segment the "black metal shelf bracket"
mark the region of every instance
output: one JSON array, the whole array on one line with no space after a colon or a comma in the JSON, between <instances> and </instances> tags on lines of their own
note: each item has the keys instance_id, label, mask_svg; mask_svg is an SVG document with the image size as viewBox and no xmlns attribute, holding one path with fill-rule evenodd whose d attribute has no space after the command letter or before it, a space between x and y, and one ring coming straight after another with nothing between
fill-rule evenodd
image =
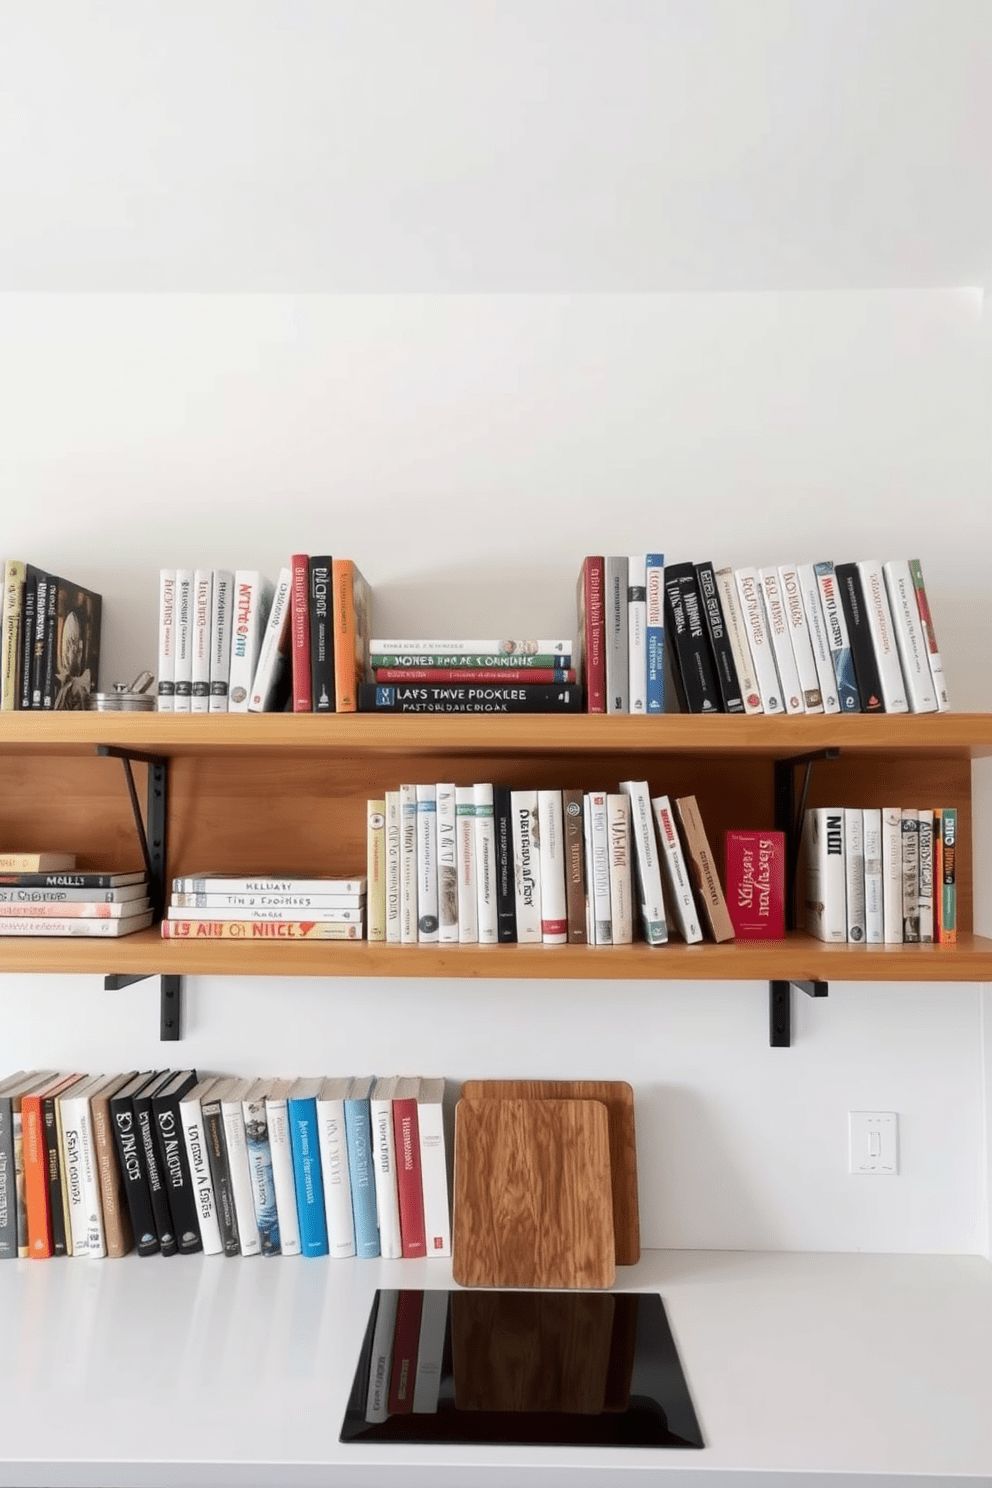
<instances>
[{"instance_id":1,"label":"black metal shelf bracket","mask_svg":"<svg viewBox=\"0 0 992 1488\"><path fill-rule=\"evenodd\" d=\"M827 997L828 985L825 981L788 979L769 981L769 1042L771 1047L790 1047L792 1042L792 1020L791 993L794 988L812 997Z\"/></svg>"},{"instance_id":2,"label":"black metal shelf bracket","mask_svg":"<svg viewBox=\"0 0 992 1488\"><path fill-rule=\"evenodd\" d=\"M821 750L776 760L774 764L774 812L776 828L784 833L786 852L786 880L785 913L786 929L791 931L797 928L796 894L803 821L808 797L813 765L819 761L837 759L841 749L832 746ZM769 981L769 1037L771 1047L790 1047L792 1040L791 992L794 987L812 997L826 997L829 986L825 981L786 979ZM798 798L796 791L796 768L805 766Z\"/></svg>"},{"instance_id":3,"label":"black metal shelf bracket","mask_svg":"<svg viewBox=\"0 0 992 1488\"><path fill-rule=\"evenodd\" d=\"M158 974L160 982L160 1041L179 1041L182 1035L182 977L174 974L161 974L149 972L129 974L107 974L104 979L105 990L112 991L120 990Z\"/></svg>"}]
</instances>

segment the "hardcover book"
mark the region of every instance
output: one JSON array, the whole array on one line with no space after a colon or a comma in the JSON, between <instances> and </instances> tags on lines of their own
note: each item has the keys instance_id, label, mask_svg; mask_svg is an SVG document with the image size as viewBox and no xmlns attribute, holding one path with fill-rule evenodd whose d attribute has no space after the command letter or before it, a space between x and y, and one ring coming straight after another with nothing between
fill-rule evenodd
<instances>
[{"instance_id":1,"label":"hardcover book","mask_svg":"<svg viewBox=\"0 0 992 1488\"><path fill-rule=\"evenodd\" d=\"M664 553L648 553L646 557L646 657L647 679L647 713L652 714L663 714L665 710L665 680L664 594L665 566Z\"/></svg>"},{"instance_id":2,"label":"hardcover book","mask_svg":"<svg viewBox=\"0 0 992 1488\"><path fill-rule=\"evenodd\" d=\"M919 894L919 937L921 943L932 943L934 939L934 854L933 846L934 815L931 810L923 809L919 813L918 844Z\"/></svg>"},{"instance_id":3,"label":"hardcover book","mask_svg":"<svg viewBox=\"0 0 992 1488\"><path fill-rule=\"evenodd\" d=\"M478 943L483 944L495 944L498 940L498 915L493 788L490 783L475 783L474 788L475 870L478 916Z\"/></svg>"},{"instance_id":4,"label":"hardcover book","mask_svg":"<svg viewBox=\"0 0 992 1488\"><path fill-rule=\"evenodd\" d=\"M674 914L678 930L686 944L700 943L703 938L701 923L691 885L688 867L676 826L674 814L668 796L652 797L651 804L656 824L665 892L668 903Z\"/></svg>"},{"instance_id":5,"label":"hardcover book","mask_svg":"<svg viewBox=\"0 0 992 1488\"><path fill-rule=\"evenodd\" d=\"M476 845L475 794L473 786L456 786L459 944L478 944L479 896L476 875Z\"/></svg>"},{"instance_id":6,"label":"hardcover book","mask_svg":"<svg viewBox=\"0 0 992 1488\"><path fill-rule=\"evenodd\" d=\"M890 603L897 647L911 712L938 711L938 702L913 579L908 560L889 560L882 565Z\"/></svg>"},{"instance_id":7,"label":"hardcover book","mask_svg":"<svg viewBox=\"0 0 992 1488\"><path fill-rule=\"evenodd\" d=\"M516 887L514 859L512 809L510 788L494 785L493 790L495 864L496 868L497 922L497 936L500 943L515 943L517 939L516 922Z\"/></svg>"},{"instance_id":8,"label":"hardcover book","mask_svg":"<svg viewBox=\"0 0 992 1488\"><path fill-rule=\"evenodd\" d=\"M242 1101L247 1159L255 1219L262 1256L279 1255L282 1251L268 1125L266 1096L275 1082L259 1078L251 1084Z\"/></svg>"},{"instance_id":9,"label":"hardcover book","mask_svg":"<svg viewBox=\"0 0 992 1488\"><path fill-rule=\"evenodd\" d=\"M354 1216L356 1255L362 1258L374 1258L380 1254L372 1142L370 1101L375 1077L354 1077L350 1083L344 1104L348 1159Z\"/></svg>"},{"instance_id":10,"label":"hardcover book","mask_svg":"<svg viewBox=\"0 0 992 1488\"><path fill-rule=\"evenodd\" d=\"M899 807L883 807L881 811L882 828L883 918L884 943L889 944L901 944L903 940L903 921L902 898L903 891L902 850L902 813Z\"/></svg>"},{"instance_id":11,"label":"hardcover book","mask_svg":"<svg viewBox=\"0 0 992 1488\"><path fill-rule=\"evenodd\" d=\"M847 932L848 943L863 944L867 939L864 840L864 817L862 808L844 808Z\"/></svg>"},{"instance_id":12,"label":"hardcover book","mask_svg":"<svg viewBox=\"0 0 992 1488\"><path fill-rule=\"evenodd\" d=\"M855 673L848 632L839 592L834 563L828 559L813 564L817 580L825 627L825 632L833 663L840 711L847 713L862 711L862 702Z\"/></svg>"},{"instance_id":13,"label":"hardcover book","mask_svg":"<svg viewBox=\"0 0 992 1488\"><path fill-rule=\"evenodd\" d=\"M414 686L362 683L358 689L358 711L406 713L541 713L580 712L582 708L582 691L578 685L540 685L520 684L511 686L487 685Z\"/></svg>"},{"instance_id":14,"label":"hardcover book","mask_svg":"<svg viewBox=\"0 0 992 1488\"><path fill-rule=\"evenodd\" d=\"M136 1127L160 1251L163 1256L174 1256L178 1251L178 1244L164 1179L160 1153L155 1136L153 1106L153 1099L173 1078L175 1071L166 1070L161 1072L150 1082L134 1093L132 1103Z\"/></svg>"},{"instance_id":15,"label":"hardcover book","mask_svg":"<svg viewBox=\"0 0 992 1488\"><path fill-rule=\"evenodd\" d=\"M723 711L736 714L744 713L745 709L733 651L727 629L713 565L708 561L694 565L700 602L709 640L714 675L721 699Z\"/></svg>"},{"instance_id":16,"label":"hardcover book","mask_svg":"<svg viewBox=\"0 0 992 1488\"><path fill-rule=\"evenodd\" d=\"M20 695L20 656L22 640L25 578L25 564L18 560L7 560L4 569L2 609L2 641L0 645L0 711L11 711L18 708Z\"/></svg>"},{"instance_id":17,"label":"hardcover book","mask_svg":"<svg viewBox=\"0 0 992 1488\"><path fill-rule=\"evenodd\" d=\"M290 568L285 567L280 570L259 649L248 704L248 712L282 712L292 695L291 623L292 573Z\"/></svg>"},{"instance_id":18,"label":"hardcover book","mask_svg":"<svg viewBox=\"0 0 992 1488\"><path fill-rule=\"evenodd\" d=\"M417 821L416 786L411 784L401 784L399 790L400 822L400 939L402 944L416 944L418 939Z\"/></svg>"},{"instance_id":19,"label":"hardcover book","mask_svg":"<svg viewBox=\"0 0 992 1488\"><path fill-rule=\"evenodd\" d=\"M842 711L838 694L836 674L821 601L819 581L814 563L799 564L796 570L815 667L825 714L834 714Z\"/></svg>"},{"instance_id":20,"label":"hardcover book","mask_svg":"<svg viewBox=\"0 0 992 1488\"><path fill-rule=\"evenodd\" d=\"M589 943L599 946L612 944L612 926L610 860L607 805L607 793L594 791L585 795L585 821L587 852L587 880L589 900Z\"/></svg>"},{"instance_id":21,"label":"hardcover book","mask_svg":"<svg viewBox=\"0 0 992 1488\"><path fill-rule=\"evenodd\" d=\"M444 1078L420 1078L417 1106L426 1249L427 1258L443 1258L451 1255L451 1225L443 1117Z\"/></svg>"},{"instance_id":22,"label":"hardcover book","mask_svg":"<svg viewBox=\"0 0 992 1488\"><path fill-rule=\"evenodd\" d=\"M646 711L647 671L646 628L646 555L628 556L627 612L628 616L628 712L643 715Z\"/></svg>"},{"instance_id":23,"label":"hardcover book","mask_svg":"<svg viewBox=\"0 0 992 1488\"><path fill-rule=\"evenodd\" d=\"M234 577L234 600L229 679L228 712L248 712L261 641L266 628L275 590L274 583L256 570L236 570Z\"/></svg>"},{"instance_id":24,"label":"hardcover book","mask_svg":"<svg viewBox=\"0 0 992 1488\"><path fill-rule=\"evenodd\" d=\"M287 1079L278 1079L270 1082L265 1096L266 1112L275 1196L279 1227L281 1252L282 1256L295 1256L302 1252L296 1198L291 1139L289 1129L287 1109L287 1096L293 1082Z\"/></svg>"},{"instance_id":25,"label":"hardcover book","mask_svg":"<svg viewBox=\"0 0 992 1488\"><path fill-rule=\"evenodd\" d=\"M21 1104L23 1189L27 1231L27 1254L32 1259L44 1259L53 1255L53 1241L47 1154L44 1136L43 1103L47 1097L53 1099L86 1078L80 1074L60 1073L48 1083L23 1094Z\"/></svg>"},{"instance_id":26,"label":"hardcover book","mask_svg":"<svg viewBox=\"0 0 992 1488\"><path fill-rule=\"evenodd\" d=\"M380 1253L385 1260L402 1258L402 1245L396 1165L396 1154L392 1104L399 1077L376 1078L370 1097L370 1117L372 1129L372 1149L380 1247ZM347 1172L347 1154L345 1149L345 1172Z\"/></svg>"},{"instance_id":27,"label":"hardcover book","mask_svg":"<svg viewBox=\"0 0 992 1488\"><path fill-rule=\"evenodd\" d=\"M631 944L633 939L633 908L630 818L630 802L627 794L611 793L606 797L609 858L611 921L611 938L614 945Z\"/></svg>"},{"instance_id":28,"label":"hardcover book","mask_svg":"<svg viewBox=\"0 0 992 1488\"><path fill-rule=\"evenodd\" d=\"M788 617L777 568L773 566L760 569L759 574L772 649L786 713L791 716L805 713L805 699L799 676Z\"/></svg>"},{"instance_id":29,"label":"hardcover book","mask_svg":"<svg viewBox=\"0 0 992 1488\"><path fill-rule=\"evenodd\" d=\"M516 907L516 930L518 943L542 943L541 868L539 842L538 793L534 788L511 791L511 807Z\"/></svg>"},{"instance_id":30,"label":"hardcover book","mask_svg":"<svg viewBox=\"0 0 992 1488\"><path fill-rule=\"evenodd\" d=\"M844 813L842 808L811 808L806 811L804 827L804 849L806 869L805 902L807 931L822 941L847 942L846 870Z\"/></svg>"},{"instance_id":31,"label":"hardcover book","mask_svg":"<svg viewBox=\"0 0 992 1488\"><path fill-rule=\"evenodd\" d=\"M953 944L956 940L956 872L957 808L942 808L934 815L937 822L937 853L935 871L935 892L937 896L935 923L935 933L937 941L942 944Z\"/></svg>"},{"instance_id":32,"label":"hardcover book","mask_svg":"<svg viewBox=\"0 0 992 1488\"><path fill-rule=\"evenodd\" d=\"M426 1253L426 1238L417 1105L421 1081L415 1077L401 1077L397 1082L393 1097L393 1116L398 1195L403 1258L425 1257Z\"/></svg>"},{"instance_id":33,"label":"hardcover book","mask_svg":"<svg viewBox=\"0 0 992 1488\"><path fill-rule=\"evenodd\" d=\"M367 801L367 876L368 882L367 907L367 939L371 942L386 942L386 802L384 798Z\"/></svg>"},{"instance_id":34,"label":"hardcover book","mask_svg":"<svg viewBox=\"0 0 992 1488\"><path fill-rule=\"evenodd\" d=\"M190 713L192 698L192 655L193 633L192 621L193 607L193 571L187 568L177 568L174 615L174 696L173 711L180 713Z\"/></svg>"},{"instance_id":35,"label":"hardcover book","mask_svg":"<svg viewBox=\"0 0 992 1488\"><path fill-rule=\"evenodd\" d=\"M384 792L385 810L385 924L387 943L400 943L401 910L400 906L401 826L399 790Z\"/></svg>"},{"instance_id":36,"label":"hardcover book","mask_svg":"<svg viewBox=\"0 0 992 1488\"><path fill-rule=\"evenodd\" d=\"M158 661L157 712L174 712L175 674L175 627L176 569L160 569L159 582Z\"/></svg>"},{"instance_id":37,"label":"hardcover book","mask_svg":"<svg viewBox=\"0 0 992 1488\"><path fill-rule=\"evenodd\" d=\"M702 606L694 568L690 561L667 566L665 577L665 611L666 633L672 656L672 670L683 711L691 713L714 713L721 710L720 696L712 668Z\"/></svg>"},{"instance_id":38,"label":"hardcover book","mask_svg":"<svg viewBox=\"0 0 992 1488\"><path fill-rule=\"evenodd\" d=\"M567 788L562 792L565 847L565 880L568 929L568 942L572 944L587 944L587 931L585 856L583 810L583 792L577 788Z\"/></svg>"},{"instance_id":39,"label":"hardcover book","mask_svg":"<svg viewBox=\"0 0 992 1488\"><path fill-rule=\"evenodd\" d=\"M909 707L896 643L895 632L884 579L883 567L879 559L861 560L857 565L864 602L864 611L871 639L873 655L885 711L891 713L906 713Z\"/></svg>"},{"instance_id":40,"label":"hardcover book","mask_svg":"<svg viewBox=\"0 0 992 1488\"><path fill-rule=\"evenodd\" d=\"M602 713L606 711L605 648L605 562L602 556L585 557L579 576L577 588L578 638L578 674L586 693L588 713Z\"/></svg>"},{"instance_id":41,"label":"hardcover book","mask_svg":"<svg viewBox=\"0 0 992 1488\"><path fill-rule=\"evenodd\" d=\"M309 559L307 554L294 554L291 558L290 642L293 712L312 712L311 649L309 603Z\"/></svg>"},{"instance_id":42,"label":"hardcover book","mask_svg":"<svg viewBox=\"0 0 992 1488\"><path fill-rule=\"evenodd\" d=\"M742 703L746 714L754 715L764 712L734 570L729 565L715 571L714 578L720 601L727 636L736 670Z\"/></svg>"},{"instance_id":43,"label":"hardcover book","mask_svg":"<svg viewBox=\"0 0 992 1488\"><path fill-rule=\"evenodd\" d=\"M417 832L417 939L420 944L437 944L439 940L437 852L436 785L419 783L416 787Z\"/></svg>"},{"instance_id":44,"label":"hardcover book","mask_svg":"<svg viewBox=\"0 0 992 1488\"><path fill-rule=\"evenodd\" d=\"M369 640L371 633L372 594L370 587L352 560L335 558L332 563L335 700L336 711L353 713L359 706L359 689L369 675Z\"/></svg>"},{"instance_id":45,"label":"hardcover book","mask_svg":"<svg viewBox=\"0 0 992 1488\"><path fill-rule=\"evenodd\" d=\"M749 645L754 673L763 711L769 714L783 713L785 708L768 628L765 602L758 572L755 567L746 567L734 571L745 631Z\"/></svg>"},{"instance_id":46,"label":"hardcover book","mask_svg":"<svg viewBox=\"0 0 992 1488\"><path fill-rule=\"evenodd\" d=\"M228 1159L222 1101L238 1083L234 1078L219 1079L201 1098L201 1108L205 1141L223 1254L230 1259L240 1254L238 1224Z\"/></svg>"},{"instance_id":47,"label":"hardcover book","mask_svg":"<svg viewBox=\"0 0 992 1488\"><path fill-rule=\"evenodd\" d=\"M209 685L208 712L226 713L228 709L230 678L230 667L233 625L234 575L232 571L217 568L213 573L211 604L210 636Z\"/></svg>"},{"instance_id":48,"label":"hardcover book","mask_svg":"<svg viewBox=\"0 0 992 1488\"><path fill-rule=\"evenodd\" d=\"M192 648L191 713L205 713L209 711L210 701L210 656L213 574L211 570L196 569L194 573L192 604Z\"/></svg>"},{"instance_id":49,"label":"hardcover book","mask_svg":"<svg viewBox=\"0 0 992 1488\"><path fill-rule=\"evenodd\" d=\"M287 1097L287 1115L291 1138L302 1255L309 1257L327 1255L329 1250L320 1154L316 1103L323 1081L319 1078L304 1078L293 1082Z\"/></svg>"},{"instance_id":50,"label":"hardcover book","mask_svg":"<svg viewBox=\"0 0 992 1488\"><path fill-rule=\"evenodd\" d=\"M565 852L562 795L560 790L538 790L538 849L540 888L540 911L541 937L544 944L556 945L568 943L568 927L565 876Z\"/></svg>"},{"instance_id":51,"label":"hardcover book","mask_svg":"<svg viewBox=\"0 0 992 1488\"><path fill-rule=\"evenodd\" d=\"M56 1097L57 1120L62 1140L60 1155L64 1166L68 1199L68 1230L72 1232L72 1258L99 1257L106 1255L106 1248L90 1103L90 1096L114 1078L99 1075L83 1080L77 1080Z\"/></svg>"},{"instance_id":52,"label":"hardcover book","mask_svg":"<svg viewBox=\"0 0 992 1488\"><path fill-rule=\"evenodd\" d=\"M311 702L313 712L335 711L334 651L333 628L331 609L333 559L329 554L309 558L309 613Z\"/></svg>"},{"instance_id":53,"label":"hardcover book","mask_svg":"<svg viewBox=\"0 0 992 1488\"><path fill-rule=\"evenodd\" d=\"M859 567L856 563L836 564L835 573L849 638L853 664L863 713L886 712L876 656L875 647L865 602Z\"/></svg>"},{"instance_id":54,"label":"hardcover book","mask_svg":"<svg viewBox=\"0 0 992 1488\"><path fill-rule=\"evenodd\" d=\"M786 855L784 833L775 831L728 830L725 834L726 897L735 938L741 940L782 939L785 934Z\"/></svg>"},{"instance_id":55,"label":"hardcover book","mask_svg":"<svg viewBox=\"0 0 992 1488\"><path fill-rule=\"evenodd\" d=\"M395 1415L412 1412L418 1346L423 1306L423 1294L421 1290L406 1289L399 1292L393 1342L388 1399L388 1414Z\"/></svg>"},{"instance_id":56,"label":"hardcover book","mask_svg":"<svg viewBox=\"0 0 992 1488\"><path fill-rule=\"evenodd\" d=\"M780 588L802 696L806 713L817 714L824 712L822 690L814 656L809 624L807 618L798 566L786 565L778 568ZM824 652L825 663L830 666L829 656Z\"/></svg>"},{"instance_id":57,"label":"hardcover book","mask_svg":"<svg viewBox=\"0 0 992 1488\"><path fill-rule=\"evenodd\" d=\"M607 714L626 714L629 707L628 629L627 604L628 576L628 559L624 556L607 556L604 560L604 639L606 710Z\"/></svg>"},{"instance_id":58,"label":"hardcover book","mask_svg":"<svg viewBox=\"0 0 992 1488\"><path fill-rule=\"evenodd\" d=\"M349 1078L330 1078L320 1081L316 1099L317 1125L329 1256L334 1259L347 1258L357 1254L344 1103L349 1093L351 1082Z\"/></svg>"},{"instance_id":59,"label":"hardcover book","mask_svg":"<svg viewBox=\"0 0 992 1488\"><path fill-rule=\"evenodd\" d=\"M930 663L931 675L939 711L948 711L950 707L941 655L938 646L920 560L912 558L909 562L910 574L916 594L917 603L926 652Z\"/></svg>"},{"instance_id":60,"label":"hardcover book","mask_svg":"<svg viewBox=\"0 0 992 1488\"><path fill-rule=\"evenodd\" d=\"M133 1097L161 1075L145 1071L136 1074L110 1097L110 1112L113 1135L124 1186L125 1199L136 1249L139 1256L146 1256L160 1252L160 1243L152 1209L148 1177L140 1134L133 1107Z\"/></svg>"},{"instance_id":61,"label":"hardcover book","mask_svg":"<svg viewBox=\"0 0 992 1488\"><path fill-rule=\"evenodd\" d=\"M255 1215L254 1199L249 1165L243 1104L253 1082L247 1078L232 1080L220 1088L220 1102L231 1194L236 1214L240 1254L246 1257L261 1253L261 1240Z\"/></svg>"},{"instance_id":62,"label":"hardcover book","mask_svg":"<svg viewBox=\"0 0 992 1488\"><path fill-rule=\"evenodd\" d=\"M195 1201L197 1222L204 1254L219 1254L223 1249L208 1156L201 1101L219 1081L215 1076L197 1083L182 1096L179 1105L180 1120L186 1151L192 1191Z\"/></svg>"},{"instance_id":63,"label":"hardcover book","mask_svg":"<svg viewBox=\"0 0 992 1488\"><path fill-rule=\"evenodd\" d=\"M675 809L684 846L687 866L701 910L714 940L721 942L734 938L734 929L728 911L716 864L694 796L676 798Z\"/></svg>"},{"instance_id":64,"label":"hardcover book","mask_svg":"<svg viewBox=\"0 0 992 1488\"><path fill-rule=\"evenodd\" d=\"M865 940L867 944L884 944L884 891L882 829L882 811L878 808L864 808L863 813L865 924Z\"/></svg>"},{"instance_id":65,"label":"hardcover book","mask_svg":"<svg viewBox=\"0 0 992 1488\"><path fill-rule=\"evenodd\" d=\"M919 908L919 811L913 808L902 808L902 829L903 941L907 943L918 943L920 939Z\"/></svg>"},{"instance_id":66,"label":"hardcover book","mask_svg":"<svg viewBox=\"0 0 992 1488\"><path fill-rule=\"evenodd\" d=\"M179 1103L197 1083L196 1071L192 1069L178 1072L152 1096L151 1103L154 1138L156 1142L161 1176L171 1218L171 1228L176 1249L182 1254L193 1254L203 1249L199 1226L197 1197L194 1191L184 1138ZM168 1254L163 1241L162 1252Z\"/></svg>"},{"instance_id":67,"label":"hardcover book","mask_svg":"<svg viewBox=\"0 0 992 1488\"><path fill-rule=\"evenodd\" d=\"M20 649L19 708L23 711L33 707L34 639L36 624L36 608L38 569L26 563Z\"/></svg>"},{"instance_id":68,"label":"hardcover book","mask_svg":"<svg viewBox=\"0 0 992 1488\"><path fill-rule=\"evenodd\" d=\"M458 944L458 916L457 824L455 786L453 782L441 782L436 788L437 863L438 941L443 944Z\"/></svg>"}]
</instances>

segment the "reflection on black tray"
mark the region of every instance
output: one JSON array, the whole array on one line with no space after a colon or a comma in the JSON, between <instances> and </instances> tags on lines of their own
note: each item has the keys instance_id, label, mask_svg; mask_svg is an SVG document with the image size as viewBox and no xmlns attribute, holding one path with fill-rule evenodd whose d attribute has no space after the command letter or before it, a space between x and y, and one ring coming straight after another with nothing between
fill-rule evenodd
<instances>
[{"instance_id":1,"label":"reflection on black tray","mask_svg":"<svg viewBox=\"0 0 992 1488\"><path fill-rule=\"evenodd\" d=\"M469 1290L380 1290L374 1300L340 1437L342 1441L628 1446L699 1448L704 1443L660 1295L650 1293Z\"/></svg>"}]
</instances>

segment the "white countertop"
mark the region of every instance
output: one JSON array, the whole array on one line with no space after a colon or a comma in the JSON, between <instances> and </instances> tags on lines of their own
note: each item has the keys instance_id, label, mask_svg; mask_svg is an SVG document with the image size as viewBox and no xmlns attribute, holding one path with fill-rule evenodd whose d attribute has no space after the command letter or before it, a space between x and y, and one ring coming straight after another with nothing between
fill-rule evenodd
<instances>
[{"instance_id":1,"label":"white countertop","mask_svg":"<svg viewBox=\"0 0 992 1488\"><path fill-rule=\"evenodd\" d=\"M501 1484L512 1469L515 1488L580 1481L591 1488L627 1480L705 1488L709 1473L754 1488L769 1474L788 1474L789 1488L808 1475L824 1488L835 1473L851 1488L867 1477L912 1480L915 1488L957 1480L992 1483L992 1265L979 1257L655 1251L618 1273L618 1290L658 1291L664 1300L706 1442L702 1451L595 1448L342 1445L337 1440L375 1288L451 1286L447 1263L205 1257L7 1262L0 1266L0 1484L18 1488L123 1488L224 1488L230 1484L286 1488Z\"/></svg>"}]
</instances>

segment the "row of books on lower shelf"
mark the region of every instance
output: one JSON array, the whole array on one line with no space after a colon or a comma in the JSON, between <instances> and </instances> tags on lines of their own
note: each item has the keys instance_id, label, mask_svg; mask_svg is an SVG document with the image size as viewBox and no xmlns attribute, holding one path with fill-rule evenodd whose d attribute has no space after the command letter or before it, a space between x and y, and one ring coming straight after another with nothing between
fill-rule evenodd
<instances>
[{"instance_id":1,"label":"row of books on lower shelf","mask_svg":"<svg viewBox=\"0 0 992 1488\"><path fill-rule=\"evenodd\" d=\"M956 808L809 808L804 818L805 892L806 927L812 936L825 941L860 944L955 943L957 931L957 875L956 866L958 819Z\"/></svg>"},{"instance_id":2,"label":"row of books on lower shelf","mask_svg":"<svg viewBox=\"0 0 992 1488\"><path fill-rule=\"evenodd\" d=\"M199 1080L195 1070L90 1075L51 1071L18 1072L0 1082L0 1258L82 1258L187 1254L400 1257L451 1256L451 1231L442 1108L444 1080L409 1077L275 1080L214 1077Z\"/></svg>"}]
</instances>

